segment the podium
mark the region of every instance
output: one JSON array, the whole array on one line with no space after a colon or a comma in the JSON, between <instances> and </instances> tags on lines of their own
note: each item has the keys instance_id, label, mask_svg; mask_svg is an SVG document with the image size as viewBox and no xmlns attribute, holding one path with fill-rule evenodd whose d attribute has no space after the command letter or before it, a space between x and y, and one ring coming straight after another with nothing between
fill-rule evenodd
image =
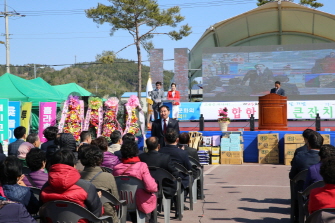
<instances>
[{"instance_id":1,"label":"podium","mask_svg":"<svg viewBox=\"0 0 335 223\"><path fill-rule=\"evenodd\" d=\"M273 93L264 96L260 97L259 98L259 114L258 129L261 130L287 130L287 96L283 96Z\"/></svg>"}]
</instances>

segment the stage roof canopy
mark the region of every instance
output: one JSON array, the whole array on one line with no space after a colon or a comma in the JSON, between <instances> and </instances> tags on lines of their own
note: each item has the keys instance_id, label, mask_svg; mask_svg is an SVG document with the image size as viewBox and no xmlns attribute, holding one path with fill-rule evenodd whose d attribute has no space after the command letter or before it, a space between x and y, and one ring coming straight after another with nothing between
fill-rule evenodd
<instances>
[{"instance_id":1,"label":"stage roof canopy","mask_svg":"<svg viewBox=\"0 0 335 223\"><path fill-rule=\"evenodd\" d=\"M190 67L193 69L200 69L202 65L202 52L203 48L211 47L246 46L269 45L303 44L316 43L324 43L335 42L335 30L329 27L335 27L335 15L330 14L287 1L282 2L271 2L263 5L252 10L215 24L208 28L190 52L191 56ZM192 78L202 76L201 70L192 72Z\"/></svg>"}]
</instances>

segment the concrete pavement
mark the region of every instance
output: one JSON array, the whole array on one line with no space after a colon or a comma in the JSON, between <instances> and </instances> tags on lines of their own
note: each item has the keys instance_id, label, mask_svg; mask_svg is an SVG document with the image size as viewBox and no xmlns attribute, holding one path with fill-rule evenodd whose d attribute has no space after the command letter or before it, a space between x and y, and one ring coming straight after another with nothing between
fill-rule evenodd
<instances>
[{"instance_id":1,"label":"concrete pavement","mask_svg":"<svg viewBox=\"0 0 335 223\"><path fill-rule=\"evenodd\" d=\"M198 222L202 223L213 222L237 222L256 223L260 222L265 223L284 223L289 222L290 206L290 192L288 174L291 166L264 164L246 164L240 165L211 165L205 166L205 201L198 200L194 205L194 211L184 211L183 222ZM158 222L164 222L164 217L159 215ZM178 222L178 220L170 218L172 222ZM170 216L175 216L172 212ZM190 204L186 203L187 207Z\"/></svg>"}]
</instances>

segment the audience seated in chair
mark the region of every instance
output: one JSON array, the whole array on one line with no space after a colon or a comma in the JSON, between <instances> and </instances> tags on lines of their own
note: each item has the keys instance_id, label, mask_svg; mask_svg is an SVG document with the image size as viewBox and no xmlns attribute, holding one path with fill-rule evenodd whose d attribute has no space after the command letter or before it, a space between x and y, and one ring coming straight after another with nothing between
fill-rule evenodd
<instances>
[{"instance_id":1,"label":"audience seated in chair","mask_svg":"<svg viewBox=\"0 0 335 223\"><path fill-rule=\"evenodd\" d=\"M90 143L93 145L95 145L100 148L100 149L103 153L103 159L101 165L103 167L107 167L111 169L115 169L113 168L120 163L120 161L118 157L112 153L108 151L108 143L106 138L102 136L99 137L95 139Z\"/></svg>"},{"instance_id":2,"label":"audience seated in chair","mask_svg":"<svg viewBox=\"0 0 335 223\"><path fill-rule=\"evenodd\" d=\"M145 190L139 189L136 193L136 200L143 200L144 197L149 197L149 200L140 204L137 208L141 211L147 214L146 222L148 222L151 217L150 213L156 208L157 200L156 196L147 196L153 193L157 192L157 185L154 179L151 176L147 164L143 162L141 162L138 156L138 146L136 142L131 140L127 140L123 142L121 147L122 159L122 163L114 167L113 174L115 176L119 176L124 175L136 177L137 179L142 180L145 188ZM134 222L136 218L136 214L132 212L131 216Z\"/></svg>"},{"instance_id":3,"label":"audience seated in chair","mask_svg":"<svg viewBox=\"0 0 335 223\"><path fill-rule=\"evenodd\" d=\"M23 176L22 173L22 164L19 159L13 156L8 156L4 161L0 163L0 181L3 189L4 195L8 200L19 202L23 204L27 209L30 214L36 214L39 209L39 204L33 193L29 187L25 187L25 185L22 181Z\"/></svg>"},{"instance_id":4,"label":"audience seated in chair","mask_svg":"<svg viewBox=\"0 0 335 223\"><path fill-rule=\"evenodd\" d=\"M0 223L8 223L8 222L12 223L16 222L21 223L36 223L35 219L29 214L27 210L23 204L11 201L0 200Z\"/></svg>"},{"instance_id":5,"label":"audience seated in chair","mask_svg":"<svg viewBox=\"0 0 335 223\"><path fill-rule=\"evenodd\" d=\"M309 198L308 209L310 214L318 210L328 208L335 208L335 204L334 200L335 196L335 157L329 157L322 161L320 169L320 173L325 183L325 186L311 190Z\"/></svg>"},{"instance_id":6,"label":"audience seated in chair","mask_svg":"<svg viewBox=\"0 0 335 223\"><path fill-rule=\"evenodd\" d=\"M92 212L95 216L100 217L102 214L102 205L95 186L91 183L85 180L80 179L80 175L77 169L73 168L75 167L76 159L72 151L67 149L61 149L56 151L53 155L50 160L50 166L48 174L49 176L48 181L43 187L40 194L40 202L45 203L50 201L59 200L70 201L76 203Z\"/></svg>"},{"instance_id":7,"label":"audience seated in chair","mask_svg":"<svg viewBox=\"0 0 335 223\"><path fill-rule=\"evenodd\" d=\"M9 144L8 147L8 156L13 155L13 156L17 156L19 146L23 143L25 142L26 136L26 128L23 126L19 126L14 129L14 136L17 140L16 141Z\"/></svg>"},{"instance_id":8,"label":"audience seated in chair","mask_svg":"<svg viewBox=\"0 0 335 223\"><path fill-rule=\"evenodd\" d=\"M27 154L31 149L37 147L38 149L41 143L39 137L37 133L32 133L28 135L26 139L26 142L24 142L19 146L17 156L21 161L23 164L23 166L26 166L26 156Z\"/></svg>"},{"instance_id":9,"label":"audience seated in chair","mask_svg":"<svg viewBox=\"0 0 335 223\"><path fill-rule=\"evenodd\" d=\"M111 143L108 148L108 151L112 153L116 153L115 152L120 150L122 142L122 136L120 131L116 130L112 132L110 136L111 142Z\"/></svg>"},{"instance_id":10,"label":"audience seated in chair","mask_svg":"<svg viewBox=\"0 0 335 223\"><path fill-rule=\"evenodd\" d=\"M55 144L55 140L57 137L58 132L58 128L54 126L48 126L43 132L44 137L48 140L47 141L41 144L41 151L42 149L45 153L47 150L48 146L53 145Z\"/></svg>"},{"instance_id":11,"label":"audience seated in chair","mask_svg":"<svg viewBox=\"0 0 335 223\"><path fill-rule=\"evenodd\" d=\"M189 161L188 154L187 152L177 147L179 139L178 138L179 136L176 130L171 128L168 128L165 135L165 140L166 146L162 148L160 148L159 153L162 153L170 155L172 161L180 164L184 166L188 171L191 170L191 165ZM185 174L179 174L182 179L182 183L183 189L187 188L189 183L189 177L184 175Z\"/></svg>"},{"instance_id":12,"label":"audience seated in chair","mask_svg":"<svg viewBox=\"0 0 335 223\"><path fill-rule=\"evenodd\" d=\"M90 132L88 131L82 131L80 135L80 145L78 146L89 144L91 144L92 140L92 136Z\"/></svg>"},{"instance_id":13,"label":"audience seated in chair","mask_svg":"<svg viewBox=\"0 0 335 223\"><path fill-rule=\"evenodd\" d=\"M46 153L42 150L38 148L32 148L28 153L26 157L26 161L27 165L31 171L28 175L27 173L23 179L23 181L27 187L31 187L42 188L42 186L46 183L48 179L48 175L45 169L46 163Z\"/></svg>"},{"instance_id":14,"label":"audience seated in chair","mask_svg":"<svg viewBox=\"0 0 335 223\"><path fill-rule=\"evenodd\" d=\"M101 189L105 190L112 194L115 198L119 199L119 196L116 183L114 177L111 173L103 172L100 166L102 162L103 158L103 154L102 150L98 147L94 145L85 144L79 148L81 148L80 155L81 162L84 166L84 171L80 172L81 178L90 182L95 185L98 190ZM107 203L103 204L104 208L104 215L112 216L114 221L117 222L118 220L117 214L114 208L111 204Z\"/></svg>"},{"instance_id":15,"label":"audience seated in chair","mask_svg":"<svg viewBox=\"0 0 335 223\"><path fill-rule=\"evenodd\" d=\"M310 129L305 129L302 134L303 138L305 143L304 146L302 146L296 149L294 154L294 158L299 152L308 152L308 139L310 135L314 132L315 132L314 130Z\"/></svg>"},{"instance_id":16,"label":"audience seated in chair","mask_svg":"<svg viewBox=\"0 0 335 223\"><path fill-rule=\"evenodd\" d=\"M306 152L299 152L293 159L291 163L292 166L289 175L289 179L293 179L295 175L299 173L301 171L307 169L311 166L318 163L320 161L319 152L320 149L323 144L323 137L317 132L312 132L308 139L308 151ZM298 190L302 189L303 185L301 185L301 188L299 185Z\"/></svg>"},{"instance_id":17,"label":"audience seated in chair","mask_svg":"<svg viewBox=\"0 0 335 223\"><path fill-rule=\"evenodd\" d=\"M143 153L139 155L140 161L145 162L148 166L159 167L166 170L167 171L172 174L175 178L179 178L179 173L175 167L169 155L161 153L158 152L160 148L159 142L157 137L154 136L147 139L146 138L146 143L148 151L147 153ZM163 191L164 195L167 199L171 199L175 194L177 189L177 182L172 182L168 179L164 179L163 182Z\"/></svg>"},{"instance_id":18,"label":"audience seated in chair","mask_svg":"<svg viewBox=\"0 0 335 223\"><path fill-rule=\"evenodd\" d=\"M304 188L302 189L306 189L307 187L315 182L319 181L323 181L323 179L321 175L320 174L320 168L322 160L323 160L330 157L334 157L335 155L335 147L331 145L327 144L324 145L320 147L322 148L320 149L319 154L321 161L318 163L309 167L308 170L307 176L304 184Z\"/></svg>"}]
</instances>

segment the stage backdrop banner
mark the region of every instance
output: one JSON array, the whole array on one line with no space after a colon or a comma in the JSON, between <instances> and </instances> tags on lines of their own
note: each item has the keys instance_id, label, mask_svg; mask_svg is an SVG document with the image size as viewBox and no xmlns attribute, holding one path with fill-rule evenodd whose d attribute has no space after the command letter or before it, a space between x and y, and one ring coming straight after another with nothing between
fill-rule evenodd
<instances>
[{"instance_id":1,"label":"stage backdrop banner","mask_svg":"<svg viewBox=\"0 0 335 223\"><path fill-rule=\"evenodd\" d=\"M30 131L30 122L32 106L32 102L24 102L22 106L21 113L21 122L20 120L21 124L20 125L25 127L26 128L26 132L29 133Z\"/></svg>"},{"instance_id":2,"label":"stage backdrop banner","mask_svg":"<svg viewBox=\"0 0 335 223\"><path fill-rule=\"evenodd\" d=\"M8 99L0 99L0 141L1 141L3 146L3 150L4 154L8 155L8 121L8 106L9 102Z\"/></svg>"},{"instance_id":3,"label":"stage backdrop banner","mask_svg":"<svg viewBox=\"0 0 335 223\"><path fill-rule=\"evenodd\" d=\"M8 139L9 137L9 143L16 141L16 139L14 135L14 129L19 126L20 126L21 105L21 102L19 101L11 101L9 102L8 113L9 121L8 126L9 124L9 128L8 135L9 133Z\"/></svg>"},{"instance_id":4,"label":"stage backdrop banner","mask_svg":"<svg viewBox=\"0 0 335 223\"><path fill-rule=\"evenodd\" d=\"M57 102L40 102L39 111L39 137L42 143L46 142L48 140L44 137L43 132L46 128L50 126L54 126L56 123L56 122Z\"/></svg>"},{"instance_id":5,"label":"stage backdrop banner","mask_svg":"<svg viewBox=\"0 0 335 223\"><path fill-rule=\"evenodd\" d=\"M200 109L201 103L197 102L181 102L179 108L179 113L178 120L199 120L200 114Z\"/></svg>"},{"instance_id":6,"label":"stage backdrop banner","mask_svg":"<svg viewBox=\"0 0 335 223\"><path fill-rule=\"evenodd\" d=\"M218 110L227 107L228 109L228 117L234 120L241 119L250 119L250 115L254 114L255 119L258 119L258 102L255 101L251 102L205 102L201 103L200 110L200 114L203 114L205 119L210 120L216 120L219 116ZM317 112L322 119L331 119L335 118L335 101L288 101L287 106L288 111L287 118L290 119L315 119Z\"/></svg>"}]
</instances>

